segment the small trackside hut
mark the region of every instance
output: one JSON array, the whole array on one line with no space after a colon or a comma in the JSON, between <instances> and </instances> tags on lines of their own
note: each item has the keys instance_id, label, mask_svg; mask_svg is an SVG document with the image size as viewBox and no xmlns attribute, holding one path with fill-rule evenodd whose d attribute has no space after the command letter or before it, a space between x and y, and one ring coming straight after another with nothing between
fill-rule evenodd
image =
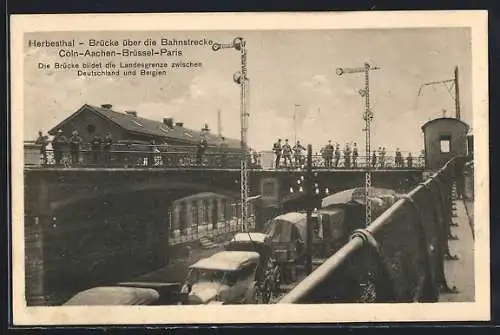
<instances>
[{"instance_id":1,"label":"small trackside hut","mask_svg":"<svg viewBox=\"0 0 500 335\"><path fill-rule=\"evenodd\" d=\"M421 128L424 134L425 154L425 168L431 170L436 170L440 168L453 157L460 156L467 157L468 149L468 140L467 136L470 126L464 122L455 118L442 117L427 122Z\"/></svg>"}]
</instances>

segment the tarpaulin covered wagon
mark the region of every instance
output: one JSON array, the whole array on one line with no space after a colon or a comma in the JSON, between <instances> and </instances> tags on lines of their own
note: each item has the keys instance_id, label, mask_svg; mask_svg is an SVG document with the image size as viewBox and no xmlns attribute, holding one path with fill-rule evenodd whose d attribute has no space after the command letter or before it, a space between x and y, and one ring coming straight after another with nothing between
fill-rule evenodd
<instances>
[{"instance_id":1,"label":"tarpaulin covered wagon","mask_svg":"<svg viewBox=\"0 0 500 335\"><path fill-rule=\"evenodd\" d=\"M322 257L328 257L346 243L354 230L365 227L365 208L366 204L365 193L365 188L360 187L346 190L333 194L322 199L321 206L317 213L318 218L316 232L314 241L316 245L315 249ZM372 209L372 218L374 219L394 204L399 198L397 193L393 190L389 189L372 187L369 191L369 199Z\"/></svg>"}]
</instances>

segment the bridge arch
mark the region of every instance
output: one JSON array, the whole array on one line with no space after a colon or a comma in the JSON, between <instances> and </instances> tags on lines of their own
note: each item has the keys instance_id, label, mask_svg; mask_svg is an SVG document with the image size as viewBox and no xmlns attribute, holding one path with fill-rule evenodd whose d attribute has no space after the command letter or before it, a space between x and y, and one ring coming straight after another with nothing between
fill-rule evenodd
<instances>
[{"instance_id":1,"label":"bridge arch","mask_svg":"<svg viewBox=\"0 0 500 335\"><path fill-rule=\"evenodd\" d=\"M173 201L191 195L204 192L211 192L235 199L240 197L240 193L236 191L227 188L210 185L204 183L182 182L158 181L145 184L137 184L129 185L126 187L120 187L108 188L104 191L100 189L96 188L64 198L59 199L52 202L51 208L54 212L79 202L92 200L93 199L108 198L120 195L139 193L143 194L152 191L165 191L173 194L177 193L178 197L171 200Z\"/></svg>"}]
</instances>

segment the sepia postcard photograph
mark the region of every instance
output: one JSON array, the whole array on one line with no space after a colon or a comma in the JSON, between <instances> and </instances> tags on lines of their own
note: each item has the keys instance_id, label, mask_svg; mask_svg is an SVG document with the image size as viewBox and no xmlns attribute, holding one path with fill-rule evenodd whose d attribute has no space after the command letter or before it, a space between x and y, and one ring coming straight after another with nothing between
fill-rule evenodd
<instances>
[{"instance_id":1,"label":"sepia postcard photograph","mask_svg":"<svg viewBox=\"0 0 500 335\"><path fill-rule=\"evenodd\" d=\"M490 319L487 11L433 11L419 12L152 14L11 15L11 68L12 220L11 224L13 325L76 325L384 322L391 321L477 321Z\"/></svg>"}]
</instances>

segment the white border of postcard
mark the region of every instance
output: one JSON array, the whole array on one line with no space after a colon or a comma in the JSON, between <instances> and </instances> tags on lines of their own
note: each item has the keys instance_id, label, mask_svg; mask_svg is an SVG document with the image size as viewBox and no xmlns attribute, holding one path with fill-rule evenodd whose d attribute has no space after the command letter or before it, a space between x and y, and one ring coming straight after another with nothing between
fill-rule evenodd
<instances>
[{"instance_id":1,"label":"white border of postcard","mask_svg":"<svg viewBox=\"0 0 500 335\"><path fill-rule=\"evenodd\" d=\"M215 323L313 323L346 322L421 321L466 321L490 319L489 179L488 134L488 76L487 11L423 11L419 12L372 12L286 13L128 14L39 15L11 15L11 92L12 156L12 222L13 320L15 325L82 325L105 324L178 324ZM476 298L474 303L348 304L314 305L279 305L194 306L108 307L27 307L25 302L23 214L23 63L23 36L24 32L59 31L112 31L128 30L147 31L162 30L166 31L185 30L197 31L210 30L266 30L285 29L293 30L381 28L414 28L418 27L470 27L472 32L473 82L473 119L475 143L475 258Z\"/></svg>"}]
</instances>

